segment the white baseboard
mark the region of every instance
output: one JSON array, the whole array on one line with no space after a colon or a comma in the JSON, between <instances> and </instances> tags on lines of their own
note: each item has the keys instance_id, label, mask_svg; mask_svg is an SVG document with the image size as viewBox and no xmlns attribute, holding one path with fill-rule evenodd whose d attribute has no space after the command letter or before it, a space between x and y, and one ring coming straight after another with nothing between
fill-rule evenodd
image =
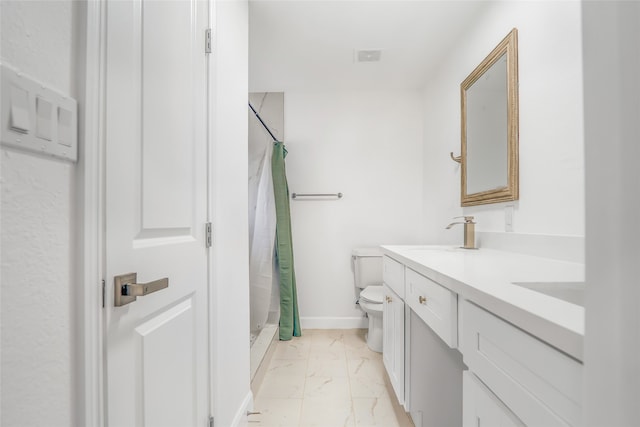
<instances>
[{"instance_id":1,"label":"white baseboard","mask_svg":"<svg viewBox=\"0 0 640 427\"><path fill-rule=\"evenodd\" d=\"M368 319L364 317L300 317L301 329L353 329L368 328Z\"/></svg>"},{"instance_id":2,"label":"white baseboard","mask_svg":"<svg viewBox=\"0 0 640 427\"><path fill-rule=\"evenodd\" d=\"M233 419L231 426L236 427L244 427L248 426L248 420L247 413L253 410L253 395L250 390L247 396L246 396L236 414Z\"/></svg>"}]
</instances>

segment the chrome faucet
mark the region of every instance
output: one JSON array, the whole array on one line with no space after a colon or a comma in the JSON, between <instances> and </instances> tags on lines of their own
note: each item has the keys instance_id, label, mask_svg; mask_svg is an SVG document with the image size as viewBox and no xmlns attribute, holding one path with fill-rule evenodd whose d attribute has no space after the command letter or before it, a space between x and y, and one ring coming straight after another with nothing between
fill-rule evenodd
<instances>
[{"instance_id":1,"label":"chrome faucet","mask_svg":"<svg viewBox=\"0 0 640 427\"><path fill-rule=\"evenodd\" d=\"M449 229L458 224L464 224L464 244L463 248L468 249L477 249L475 246L475 222L473 222L474 218L473 216L461 216L459 217L454 217L454 219L460 218L464 218L464 222L454 222L448 225L445 229Z\"/></svg>"}]
</instances>

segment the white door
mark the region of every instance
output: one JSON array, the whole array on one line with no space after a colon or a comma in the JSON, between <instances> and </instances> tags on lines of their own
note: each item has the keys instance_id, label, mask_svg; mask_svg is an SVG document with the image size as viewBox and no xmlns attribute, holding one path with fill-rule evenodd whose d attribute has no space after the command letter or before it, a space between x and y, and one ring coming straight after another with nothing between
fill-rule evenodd
<instances>
[{"instance_id":1,"label":"white door","mask_svg":"<svg viewBox=\"0 0 640 427\"><path fill-rule=\"evenodd\" d=\"M208 4L204 1L109 0L107 4L106 51L105 207L106 333L107 426L205 426L209 415L208 298L207 250L205 246L205 224L207 220L207 120L205 32L208 22ZM168 286L122 306L115 306L114 276L137 272L137 284L168 277Z\"/></svg>"}]
</instances>

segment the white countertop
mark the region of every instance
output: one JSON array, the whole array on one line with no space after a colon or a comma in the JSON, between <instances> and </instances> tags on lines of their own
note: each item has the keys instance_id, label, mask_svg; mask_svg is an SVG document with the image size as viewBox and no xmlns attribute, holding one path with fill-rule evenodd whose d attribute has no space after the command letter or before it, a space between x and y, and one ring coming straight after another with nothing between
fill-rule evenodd
<instances>
[{"instance_id":1,"label":"white countertop","mask_svg":"<svg viewBox=\"0 0 640 427\"><path fill-rule=\"evenodd\" d=\"M386 246L381 247L385 254L456 293L461 297L471 301L564 352L578 360L583 361L584 316L585 312L583 307L513 284L515 282L584 282L584 264L482 248L475 250L466 250L451 246Z\"/></svg>"}]
</instances>

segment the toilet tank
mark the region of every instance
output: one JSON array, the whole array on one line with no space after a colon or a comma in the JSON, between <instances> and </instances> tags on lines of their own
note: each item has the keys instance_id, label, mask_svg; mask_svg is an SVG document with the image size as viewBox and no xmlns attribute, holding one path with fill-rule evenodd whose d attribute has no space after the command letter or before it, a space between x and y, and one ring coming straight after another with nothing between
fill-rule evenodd
<instances>
[{"instance_id":1,"label":"toilet tank","mask_svg":"<svg viewBox=\"0 0 640 427\"><path fill-rule=\"evenodd\" d=\"M352 258L354 266L354 274L355 286L358 288L363 289L371 285L382 285L383 277L382 273L383 269L382 257L383 255L380 249L374 247L372 248L357 248L352 251Z\"/></svg>"}]
</instances>

